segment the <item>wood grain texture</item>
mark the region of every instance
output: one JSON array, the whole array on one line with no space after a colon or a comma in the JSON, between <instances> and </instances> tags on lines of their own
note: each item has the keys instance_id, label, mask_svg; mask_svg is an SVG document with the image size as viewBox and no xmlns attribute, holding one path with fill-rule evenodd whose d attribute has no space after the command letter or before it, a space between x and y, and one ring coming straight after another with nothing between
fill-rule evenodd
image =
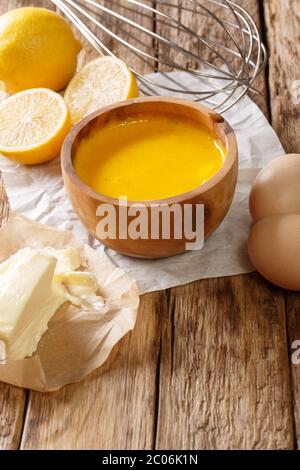
<instances>
[{"instance_id":1,"label":"wood grain texture","mask_svg":"<svg viewBox=\"0 0 300 470\"><path fill-rule=\"evenodd\" d=\"M289 366L285 325L285 308L283 292L272 288L258 276L246 275L229 279L205 280L171 290L170 308L163 328L160 381L158 429L156 444L157 448L204 449L273 449L293 447L293 426L290 389ZM260 23L258 1L245 1L241 2ZM204 32L212 25L206 20L198 29ZM192 14L186 12L185 23L194 21ZM266 82L261 78L260 87ZM263 108L267 112L267 101Z\"/></svg>"},{"instance_id":2,"label":"wood grain texture","mask_svg":"<svg viewBox=\"0 0 300 470\"><path fill-rule=\"evenodd\" d=\"M287 337L285 325L285 300L283 292L270 286L255 274L230 278L201 281L171 290L167 296L163 292L143 296L136 329L117 345L107 363L81 383L69 386L53 394L29 393L27 412L21 445L22 449L73 449L191 448L219 449L236 448L293 448L293 430ZM270 72L271 106L273 122L288 151L299 149L295 127L299 125L299 107L290 108L292 95L285 86L300 78L298 67L300 53L294 45L300 39L297 15L299 0L264 0L265 12L268 23L267 35L271 52ZM17 448L21 435L25 405L25 391L0 384L1 409L0 432L0 448ZM293 339L300 339L300 309L299 296L295 294L287 296L289 342ZM300 439L300 411L299 400L300 366L292 368L293 391L298 443ZM36 0L1 0L0 12L19 6L37 5L51 7L51 2ZM258 21L262 2L258 0L243 0L238 2L247 7ZM86 43L80 58L80 65L96 55ZM263 96L255 99L268 116L268 102ZM266 92L265 75L258 81L260 89ZM1 204L0 211L7 216L7 206ZM147 64L144 71L150 72L155 68ZM118 47L111 41L115 52L119 53ZM148 28L153 26L151 20L147 19Z\"/></svg>"},{"instance_id":3,"label":"wood grain texture","mask_svg":"<svg viewBox=\"0 0 300 470\"><path fill-rule=\"evenodd\" d=\"M163 321L157 447L161 449L288 449L293 447L293 439L289 382L289 373L287 361L284 300L281 291L269 286L256 274L204 281L171 290L169 314Z\"/></svg>"},{"instance_id":4,"label":"wood grain texture","mask_svg":"<svg viewBox=\"0 0 300 470\"><path fill-rule=\"evenodd\" d=\"M26 391L0 382L0 407L1 411L0 424L0 450L8 450L17 449L19 445L23 423L26 397ZM5 223L8 218L9 211L9 207L1 175L0 172L0 226Z\"/></svg>"},{"instance_id":5,"label":"wood grain texture","mask_svg":"<svg viewBox=\"0 0 300 470\"><path fill-rule=\"evenodd\" d=\"M165 293L155 293L142 297L136 328L117 345L109 359L102 367L80 384L71 385L53 394L30 393L21 447L23 449L132 449L136 448L147 449L153 448L155 437L156 401L156 375L160 338L160 319L166 306ZM97 55L84 39L83 48L80 54L79 67ZM110 41L110 45L117 54L118 48L114 41ZM142 71L149 72L155 70L146 64ZM133 66L140 67L140 63L135 61L133 56ZM153 24L147 20L147 26L152 28Z\"/></svg>"},{"instance_id":6,"label":"wood grain texture","mask_svg":"<svg viewBox=\"0 0 300 470\"><path fill-rule=\"evenodd\" d=\"M92 22L86 21L86 23L94 34L117 56L128 63L133 68L144 74L153 72L155 67L151 61L147 63L134 54L129 52L127 48L122 45ZM100 11L90 6L89 13L98 20L101 20L104 26L112 30L112 32L120 35L126 40L130 39L135 47L139 47L143 46L149 53L153 53L153 43L151 37L141 32L132 37L127 38L131 31L130 25L126 25L119 21L108 22L107 16L103 15L98 16ZM91 47L88 41L78 33L75 28L76 35L80 37L83 47L79 57L79 68L87 62L98 56L97 51ZM139 22L141 17L142 9L136 5L128 12L128 4L126 0L118 0L118 6L117 11L122 15L127 16L130 20ZM153 19L151 15L148 17L143 17L143 25L152 31L153 29ZM102 0L100 3L107 7L116 10L111 4L110 0Z\"/></svg>"},{"instance_id":7,"label":"wood grain texture","mask_svg":"<svg viewBox=\"0 0 300 470\"><path fill-rule=\"evenodd\" d=\"M267 34L270 52L269 78L270 90L270 105L272 124L278 134L287 153L300 153L300 141L299 137L300 123L300 17L300 0L279 0L265 3L265 13L267 29ZM294 352L292 348L293 341L300 340L300 294L292 293L286 293L288 340L290 355ZM300 447L300 364L294 364L290 361L293 399L295 419L295 438L299 449Z\"/></svg>"},{"instance_id":8,"label":"wood grain texture","mask_svg":"<svg viewBox=\"0 0 300 470\"><path fill-rule=\"evenodd\" d=\"M300 393L300 364L299 362L300 356L299 352L300 348L300 296L296 293L289 293L286 300L287 318L288 339L288 343L290 355L290 360L292 387L292 393L295 424L295 441L298 449L300 449L300 399L299 401ZM293 361L294 353L296 355Z\"/></svg>"},{"instance_id":9,"label":"wood grain texture","mask_svg":"<svg viewBox=\"0 0 300 470\"><path fill-rule=\"evenodd\" d=\"M156 391L156 372L160 341L160 318L166 315L166 302L164 292L143 296L137 322L136 328L116 346L107 362L80 384L70 385L55 393L47 394L31 392L21 448L28 449L152 449L155 437Z\"/></svg>"},{"instance_id":10,"label":"wood grain texture","mask_svg":"<svg viewBox=\"0 0 300 470\"><path fill-rule=\"evenodd\" d=\"M279 136L287 153L300 153L299 125L300 121L300 65L299 61L300 49L300 0L277 0L277 1L264 1L268 43L270 52L269 63L269 73L270 103L272 124Z\"/></svg>"},{"instance_id":11,"label":"wood grain texture","mask_svg":"<svg viewBox=\"0 0 300 470\"><path fill-rule=\"evenodd\" d=\"M18 448L20 442L25 410L26 395L26 391L0 382L0 407L1 411L0 420L0 450L14 450ZM7 220L9 212L9 206L0 171L0 227ZM15 0L1 0L0 7L0 14L9 10L23 5L23 2Z\"/></svg>"},{"instance_id":12,"label":"wood grain texture","mask_svg":"<svg viewBox=\"0 0 300 470\"><path fill-rule=\"evenodd\" d=\"M1 409L0 426L0 450L15 450L19 448L24 418L26 398L26 391L0 382L0 405Z\"/></svg>"},{"instance_id":13,"label":"wood grain texture","mask_svg":"<svg viewBox=\"0 0 300 470\"><path fill-rule=\"evenodd\" d=\"M223 29L214 21L206 17L205 18L183 9L179 9L174 7L183 4L187 7L187 2L183 2L179 0L173 0L174 8L170 8L170 2L166 2L168 6L160 5L160 9L165 13L176 19L180 20L185 25L193 31L196 31L198 35L203 35L204 37L213 38L218 42L225 45L225 34ZM174 28L171 29L165 25L158 24L157 29L158 34L170 36L173 41L210 62L215 63L216 59L215 55L206 46L202 46L197 43L197 47L190 45L190 34L187 34ZM191 60L187 60L186 56L177 53L176 49L171 49L163 45L159 44L158 49L158 55L161 62L158 68L161 71L168 71L171 69L164 64L172 61L183 67L187 67L199 68L199 64ZM255 87L261 94L252 94L251 97L258 105L268 118L268 105L266 97L266 77L263 72L255 82ZM247 9L252 15L259 26L260 24L260 9L259 0L239 0L238 4ZM221 14L217 7L215 10L211 4L209 6L214 14ZM235 64L236 62L232 55L224 56ZM223 19L232 20L231 16L225 16ZM226 45L233 47L227 40ZM224 66L223 62L217 65ZM233 36L237 39L236 35Z\"/></svg>"}]
</instances>

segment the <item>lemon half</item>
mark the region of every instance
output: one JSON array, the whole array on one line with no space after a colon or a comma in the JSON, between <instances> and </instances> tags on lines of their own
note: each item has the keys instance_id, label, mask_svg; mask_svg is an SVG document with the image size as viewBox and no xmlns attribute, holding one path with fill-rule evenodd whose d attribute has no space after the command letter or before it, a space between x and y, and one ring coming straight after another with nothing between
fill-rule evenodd
<instances>
[{"instance_id":1,"label":"lemon half","mask_svg":"<svg viewBox=\"0 0 300 470\"><path fill-rule=\"evenodd\" d=\"M83 69L74 76L67 88L64 97L70 111L72 124L75 124L88 115L101 108L108 105L138 96L138 85L135 77L123 61L113 57L105 56L96 59L87 64Z\"/></svg>"},{"instance_id":2,"label":"lemon half","mask_svg":"<svg viewBox=\"0 0 300 470\"><path fill-rule=\"evenodd\" d=\"M11 96L0 104L0 153L23 164L38 164L53 159L59 154L63 141L72 126L68 109L62 97L58 94L48 89L39 88L41 89L31 89L23 91Z\"/></svg>"}]
</instances>

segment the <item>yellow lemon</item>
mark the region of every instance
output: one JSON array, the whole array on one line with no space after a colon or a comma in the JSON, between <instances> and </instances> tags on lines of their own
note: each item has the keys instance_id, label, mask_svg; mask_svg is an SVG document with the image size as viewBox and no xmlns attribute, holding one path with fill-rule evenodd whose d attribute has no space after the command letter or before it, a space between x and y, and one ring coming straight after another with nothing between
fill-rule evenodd
<instances>
[{"instance_id":1,"label":"yellow lemon","mask_svg":"<svg viewBox=\"0 0 300 470\"><path fill-rule=\"evenodd\" d=\"M0 153L23 164L38 164L52 159L58 156L64 139L71 128L71 122L68 109L62 97L58 94L48 89L38 88L40 89L31 89L20 92L11 96L1 103L0 108Z\"/></svg>"},{"instance_id":2,"label":"yellow lemon","mask_svg":"<svg viewBox=\"0 0 300 470\"><path fill-rule=\"evenodd\" d=\"M12 10L0 16L0 79L7 85L7 91L11 93L30 88L44 87L57 91L65 88L76 71L77 61L77 55L81 47L79 42L75 37L70 26L62 17L51 11L43 8L27 7Z\"/></svg>"},{"instance_id":3,"label":"yellow lemon","mask_svg":"<svg viewBox=\"0 0 300 470\"><path fill-rule=\"evenodd\" d=\"M132 72L128 68L125 63L118 59L108 56L104 56L96 59L87 64L82 70L75 75L67 87L64 98L69 108L73 125L88 115L101 108L108 105L138 96L138 87L136 79Z\"/></svg>"}]
</instances>

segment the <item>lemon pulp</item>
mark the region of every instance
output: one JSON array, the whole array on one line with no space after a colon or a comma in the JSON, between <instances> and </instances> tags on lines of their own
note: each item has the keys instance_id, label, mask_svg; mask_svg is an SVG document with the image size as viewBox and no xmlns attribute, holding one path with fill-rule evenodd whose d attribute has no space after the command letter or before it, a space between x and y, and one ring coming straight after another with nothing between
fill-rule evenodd
<instances>
[{"instance_id":1,"label":"lemon pulp","mask_svg":"<svg viewBox=\"0 0 300 470\"><path fill-rule=\"evenodd\" d=\"M136 79L132 72L128 68L125 63L119 59L105 55L90 62L73 77L66 90L64 98L69 108L73 125L85 117L103 107L118 102L138 96L138 87Z\"/></svg>"},{"instance_id":2,"label":"lemon pulp","mask_svg":"<svg viewBox=\"0 0 300 470\"><path fill-rule=\"evenodd\" d=\"M63 142L71 127L71 122L68 109L62 97L58 94L48 89L40 88L22 91L11 96L5 100L0 105L0 153L23 164L38 164L52 159L58 156Z\"/></svg>"},{"instance_id":3,"label":"lemon pulp","mask_svg":"<svg viewBox=\"0 0 300 470\"><path fill-rule=\"evenodd\" d=\"M82 140L76 152L73 163L75 170L82 181L96 191L105 195L116 198L124 196L131 200L153 200L165 198L181 194L194 189L207 181L221 169L226 157L226 151L224 145L207 129L195 121L165 113L159 114L148 114L144 113L127 118L123 121L110 121L103 128L94 130Z\"/></svg>"}]
</instances>

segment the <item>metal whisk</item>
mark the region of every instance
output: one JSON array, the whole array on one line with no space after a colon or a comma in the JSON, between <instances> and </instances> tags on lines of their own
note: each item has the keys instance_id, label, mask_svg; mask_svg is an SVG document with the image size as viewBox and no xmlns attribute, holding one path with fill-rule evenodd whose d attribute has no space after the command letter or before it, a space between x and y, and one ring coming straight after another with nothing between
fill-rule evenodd
<instances>
[{"instance_id":1,"label":"metal whisk","mask_svg":"<svg viewBox=\"0 0 300 470\"><path fill-rule=\"evenodd\" d=\"M117 57L125 60L139 80L140 90L143 95L170 95L200 101L204 101L219 112L225 112L241 99L249 91L259 93L253 86L255 80L266 64L267 55L257 27L251 15L243 8L231 0L99 0L52 0L59 10L67 16L81 33L100 54L115 56L114 49L118 47ZM161 74L145 75L149 70L159 71ZM174 74L169 74L170 71L178 71ZM87 27L86 20L92 27Z\"/></svg>"}]
</instances>

